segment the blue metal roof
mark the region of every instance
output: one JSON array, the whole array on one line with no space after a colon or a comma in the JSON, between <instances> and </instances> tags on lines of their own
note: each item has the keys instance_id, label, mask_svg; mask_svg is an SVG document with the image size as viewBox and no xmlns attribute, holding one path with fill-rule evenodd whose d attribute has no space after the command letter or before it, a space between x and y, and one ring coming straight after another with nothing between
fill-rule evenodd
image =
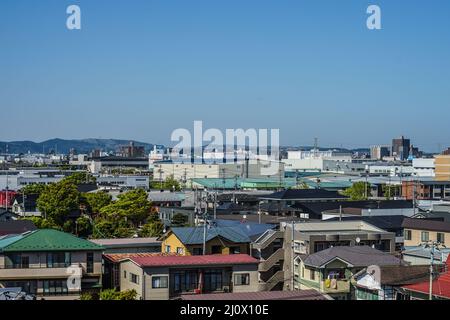
<instances>
[{"instance_id":1,"label":"blue metal roof","mask_svg":"<svg viewBox=\"0 0 450 320\"><path fill-rule=\"evenodd\" d=\"M0 252L2 252L4 248L17 241L23 238L25 236L21 234L17 235L8 235L1 237L0 238Z\"/></svg>"},{"instance_id":2,"label":"blue metal roof","mask_svg":"<svg viewBox=\"0 0 450 320\"><path fill-rule=\"evenodd\" d=\"M221 237L235 243L250 243L251 241L249 235L245 234L240 227L225 227L207 226L206 231L206 242L207 242L217 237ZM199 227L180 227L172 228L171 230L183 244L202 244L204 236L204 230L203 226Z\"/></svg>"}]
</instances>

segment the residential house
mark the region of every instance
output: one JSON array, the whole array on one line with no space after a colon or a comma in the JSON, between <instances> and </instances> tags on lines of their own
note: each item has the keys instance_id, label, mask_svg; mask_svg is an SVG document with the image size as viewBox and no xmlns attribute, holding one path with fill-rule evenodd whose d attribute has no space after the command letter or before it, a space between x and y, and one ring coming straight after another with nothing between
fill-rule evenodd
<instances>
[{"instance_id":1,"label":"residential house","mask_svg":"<svg viewBox=\"0 0 450 320\"><path fill-rule=\"evenodd\" d=\"M142 253L107 253L103 254L103 276L102 274L103 289L115 289L120 291L120 265L121 261L132 258L148 257L159 256L172 256L178 254L169 253L169 254L158 252L156 253L144 252Z\"/></svg>"},{"instance_id":2,"label":"residential house","mask_svg":"<svg viewBox=\"0 0 450 320\"><path fill-rule=\"evenodd\" d=\"M205 242L205 254L249 254L251 240L248 234L244 233L240 227L215 227L211 226L189 227L180 227L172 228L163 235L160 239L162 242L162 252L169 253L176 253L182 255L203 255L203 245Z\"/></svg>"},{"instance_id":3,"label":"residential house","mask_svg":"<svg viewBox=\"0 0 450 320\"><path fill-rule=\"evenodd\" d=\"M401 253L402 259L412 265L429 265L431 257L431 248L426 246L419 246L415 247L409 247L404 249ZM435 250L433 256L433 263L437 265L444 265L447 259L450 254L450 248L445 248L441 247L441 248Z\"/></svg>"},{"instance_id":4,"label":"residential house","mask_svg":"<svg viewBox=\"0 0 450 320\"><path fill-rule=\"evenodd\" d=\"M404 235L404 245L406 248L411 247L416 247L425 243L429 241L434 241L438 242L443 245L444 245L450 241L450 223L448 222L434 220L422 219L417 219L407 218L403 221Z\"/></svg>"},{"instance_id":5,"label":"residential house","mask_svg":"<svg viewBox=\"0 0 450 320\"><path fill-rule=\"evenodd\" d=\"M389 253L383 252L367 246L335 246L319 252L307 255L298 255L294 261L294 271L291 277L293 282L294 288L301 290L306 289L315 289L332 297L338 300L348 300L353 298L354 294L351 284L351 278L357 273L366 267L374 265L381 266L394 266L406 264L402 260Z\"/></svg>"},{"instance_id":6,"label":"residential house","mask_svg":"<svg viewBox=\"0 0 450 320\"><path fill-rule=\"evenodd\" d=\"M39 196L38 194L27 194L29 195L25 195L25 197L21 196L16 197L12 206L12 211L18 215L22 217L24 217L41 216L41 212L37 209L37 200Z\"/></svg>"},{"instance_id":7,"label":"residential house","mask_svg":"<svg viewBox=\"0 0 450 320\"><path fill-rule=\"evenodd\" d=\"M431 288L431 299L442 300L450 300L450 259L447 259L445 268L443 272L439 273L436 272L436 274L433 278ZM404 291L404 299L413 300L426 300L430 299L430 280L426 280L420 282L403 286L402 288Z\"/></svg>"},{"instance_id":8,"label":"residential house","mask_svg":"<svg viewBox=\"0 0 450 320\"><path fill-rule=\"evenodd\" d=\"M0 209L0 222L11 221L19 219L19 216L13 212L8 210Z\"/></svg>"},{"instance_id":9,"label":"residential house","mask_svg":"<svg viewBox=\"0 0 450 320\"><path fill-rule=\"evenodd\" d=\"M401 291L400 286L423 282L429 278L429 265L396 265L394 266L371 266L362 270L353 277L352 283L355 288L355 295L357 300L403 300L404 296Z\"/></svg>"},{"instance_id":10,"label":"residential house","mask_svg":"<svg viewBox=\"0 0 450 320\"><path fill-rule=\"evenodd\" d=\"M99 290L101 283L102 270L101 255L103 247L86 240L78 238L70 234L51 229L42 229L15 235L9 235L0 238L0 284L5 287L21 287L23 291L47 299L54 297L58 299L77 299L82 292Z\"/></svg>"},{"instance_id":11,"label":"residential house","mask_svg":"<svg viewBox=\"0 0 450 320\"><path fill-rule=\"evenodd\" d=\"M183 256L174 256L132 257L120 262L120 286L121 290L135 289L138 294L138 298L144 300L165 300L178 298L187 294L192 294L238 292L254 292L259 291L258 266L259 261L246 254L223 255Z\"/></svg>"}]
</instances>

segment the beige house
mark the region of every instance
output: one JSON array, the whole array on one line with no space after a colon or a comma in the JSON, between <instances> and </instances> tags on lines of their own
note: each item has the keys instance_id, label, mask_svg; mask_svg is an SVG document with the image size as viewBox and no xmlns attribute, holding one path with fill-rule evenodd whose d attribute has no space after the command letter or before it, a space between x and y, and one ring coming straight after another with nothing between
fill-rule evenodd
<instances>
[{"instance_id":1,"label":"beige house","mask_svg":"<svg viewBox=\"0 0 450 320\"><path fill-rule=\"evenodd\" d=\"M46 299L78 299L81 293L100 290L102 273L102 253L103 247L60 231L49 229L42 229L17 235L12 235L0 237L0 287L21 287L24 292Z\"/></svg>"},{"instance_id":2,"label":"beige house","mask_svg":"<svg viewBox=\"0 0 450 320\"><path fill-rule=\"evenodd\" d=\"M405 218L402 226L404 229L404 247L416 247L424 244L429 241L434 241L438 242L443 245L447 245L450 241L450 223L442 221L431 220L421 219Z\"/></svg>"}]
</instances>

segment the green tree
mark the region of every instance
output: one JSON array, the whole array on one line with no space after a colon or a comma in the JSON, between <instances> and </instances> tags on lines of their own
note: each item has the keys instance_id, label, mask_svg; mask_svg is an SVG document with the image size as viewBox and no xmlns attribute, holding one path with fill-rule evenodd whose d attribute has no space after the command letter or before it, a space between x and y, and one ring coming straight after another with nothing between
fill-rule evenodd
<instances>
[{"instance_id":1,"label":"green tree","mask_svg":"<svg viewBox=\"0 0 450 320\"><path fill-rule=\"evenodd\" d=\"M119 292L114 289L106 289L108 290L103 290L100 294L100 300L136 300L137 296L137 292L133 289L134 290L127 290Z\"/></svg>"},{"instance_id":2,"label":"green tree","mask_svg":"<svg viewBox=\"0 0 450 320\"><path fill-rule=\"evenodd\" d=\"M176 180L175 180L173 175L171 175L167 177L166 180L161 183L161 181L152 181L150 184L150 188L153 189L158 189L174 191L179 191L181 190L181 186L179 182Z\"/></svg>"},{"instance_id":3,"label":"green tree","mask_svg":"<svg viewBox=\"0 0 450 320\"><path fill-rule=\"evenodd\" d=\"M171 226L176 227L183 227L187 226L188 218L187 216L182 214L183 213L177 213L175 214L174 214L171 220Z\"/></svg>"},{"instance_id":4,"label":"green tree","mask_svg":"<svg viewBox=\"0 0 450 320\"><path fill-rule=\"evenodd\" d=\"M60 227L55 224L52 220L41 218L43 217L28 217L23 219L24 220L28 220L32 221L35 226L39 229L60 229Z\"/></svg>"},{"instance_id":5,"label":"green tree","mask_svg":"<svg viewBox=\"0 0 450 320\"><path fill-rule=\"evenodd\" d=\"M85 216L81 216L76 220L75 225L75 233L76 235L81 237L86 238L92 234L92 230L93 228L91 222L89 218Z\"/></svg>"},{"instance_id":6,"label":"green tree","mask_svg":"<svg viewBox=\"0 0 450 320\"><path fill-rule=\"evenodd\" d=\"M83 194L83 198L86 202L88 206L91 213L96 214L100 213L102 209L110 204L111 204L112 200L111 196L107 193L103 192L98 192L94 193L89 193Z\"/></svg>"},{"instance_id":7,"label":"green tree","mask_svg":"<svg viewBox=\"0 0 450 320\"><path fill-rule=\"evenodd\" d=\"M367 200L367 196L370 195L370 185L369 183L361 182L356 182L349 188L342 192L342 194L349 197L352 201L356 201Z\"/></svg>"},{"instance_id":8,"label":"green tree","mask_svg":"<svg viewBox=\"0 0 450 320\"><path fill-rule=\"evenodd\" d=\"M38 194L40 195L46 188L46 185L42 184L31 184L27 185L22 188L21 187L21 192L25 194L25 195Z\"/></svg>"},{"instance_id":9,"label":"green tree","mask_svg":"<svg viewBox=\"0 0 450 320\"><path fill-rule=\"evenodd\" d=\"M42 214L47 218L53 221L56 225L61 226L65 223L68 215L71 212L79 209L79 197L80 195L75 185L68 181L62 181L49 185L46 187L37 200L37 207Z\"/></svg>"},{"instance_id":10,"label":"green tree","mask_svg":"<svg viewBox=\"0 0 450 320\"><path fill-rule=\"evenodd\" d=\"M100 218L95 219L92 232L92 236L94 239L105 238L127 238L133 236L135 233L135 229L131 228L127 222L123 221L119 221L100 217Z\"/></svg>"},{"instance_id":11,"label":"green tree","mask_svg":"<svg viewBox=\"0 0 450 320\"><path fill-rule=\"evenodd\" d=\"M138 233L139 237L158 237L162 235L164 231L164 225L160 220L156 220L158 221L149 222L144 225Z\"/></svg>"},{"instance_id":12,"label":"green tree","mask_svg":"<svg viewBox=\"0 0 450 320\"><path fill-rule=\"evenodd\" d=\"M148 194L144 190L140 189L136 189L125 193L118 196L118 200L113 202L100 210L101 214L105 216L109 219L123 219L127 222L131 222L131 224L135 227L144 222L149 217L151 210L151 203L148 199Z\"/></svg>"},{"instance_id":13,"label":"green tree","mask_svg":"<svg viewBox=\"0 0 450 320\"><path fill-rule=\"evenodd\" d=\"M64 178L63 181L71 182L72 183L76 185L84 184L89 183L96 183L96 178L87 172L76 172Z\"/></svg>"},{"instance_id":14,"label":"green tree","mask_svg":"<svg viewBox=\"0 0 450 320\"><path fill-rule=\"evenodd\" d=\"M400 195L400 186L394 185L390 185L384 184L382 187L383 194L386 199L389 200L393 199L396 196Z\"/></svg>"},{"instance_id":15,"label":"green tree","mask_svg":"<svg viewBox=\"0 0 450 320\"><path fill-rule=\"evenodd\" d=\"M92 294L90 293L82 293L80 297L80 300L94 300L94 298Z\"/></svg>"}]
</instances>

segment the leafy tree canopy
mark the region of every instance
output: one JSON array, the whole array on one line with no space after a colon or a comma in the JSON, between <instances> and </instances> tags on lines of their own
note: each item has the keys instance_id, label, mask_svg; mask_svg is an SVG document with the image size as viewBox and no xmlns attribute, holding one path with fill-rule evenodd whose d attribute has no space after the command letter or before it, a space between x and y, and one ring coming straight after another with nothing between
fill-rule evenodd
<instances>
[{"instance_id":1,"label":"leafy tree canopy","mask_svg":"<svg viewBox=\"0 0 450 320\"><path fill-rule=\"evenodd\" d=\"M352 201L356 201L367 200L367 196L370 195L370 184L360 181L362 182L357 182L352 185L352 187L348 188L344 191L343 190L342 194L349 197Z\"/></svg>"},{"instance_id":2,"label":"leafy tree canopy","mask_svg":"<svg viewBox=\"0 0 450 320\"><path fill-rule=\"evenodd\" d=\"M48 185L43 192L42 192L37 200L37 207L42 214L47 218L50 219L59 226L63 226L66 221L68 215L73 211L79 209L79 199L80 195L75 185L69 181L63 180L60 182Z\"/></svg>"}]
</instances>

